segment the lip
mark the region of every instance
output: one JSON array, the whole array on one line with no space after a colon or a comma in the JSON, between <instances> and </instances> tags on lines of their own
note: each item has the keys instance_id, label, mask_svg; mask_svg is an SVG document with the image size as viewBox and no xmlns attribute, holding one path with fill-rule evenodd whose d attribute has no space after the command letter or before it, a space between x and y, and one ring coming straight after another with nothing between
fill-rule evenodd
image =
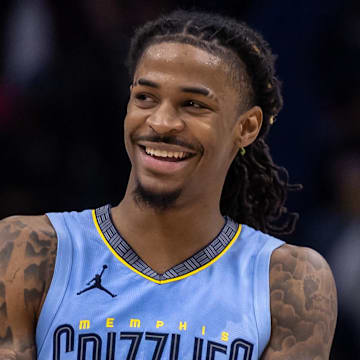
<instances>
[{"instance_id":1,"label":"lip","mask_svg":"<svg viewBox=\"0 0 360 360\"><path fill-rule=\"evenodd\" d=\"M144 168L151 172L159 174L169 175L174 173L180 171L187 166L194 156L178 161L172 161L160 160L152 156L147 154L143 148L144 145L137 146L137 151L139 154L140 162L143 164ZM148 146L153 147L160 150L170 151L181 151L190 152L185 150L179 150L179 146L176 146L176 150L174 146L169 145L165 147L155 146Z\"/></svg>"},{"instance_id":2,"label":"lip","mask_svg":"<svg viewBox=\"0 0 360 360\"><path fill-rule=\"evenodd\" d=\"M142 147L147 147L155 149L162 151L173 152L184 152L193 155L197 153L193 150L183 146L165 143L157 142L143 141L139 141L137 144Z\"/></svg>"}]
</instances>

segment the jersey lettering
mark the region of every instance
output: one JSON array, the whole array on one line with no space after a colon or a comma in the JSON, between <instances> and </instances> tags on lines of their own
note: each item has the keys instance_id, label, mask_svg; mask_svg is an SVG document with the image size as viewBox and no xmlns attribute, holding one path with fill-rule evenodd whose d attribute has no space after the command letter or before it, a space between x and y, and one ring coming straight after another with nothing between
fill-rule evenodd
<instances>
[{"instance_id":1,"label":"jersey lettering","mask_svg":"<svg viewBox=\"0 0 360 360\"><path fill-rule=\"evenodd\" d=\"M227 346L212 341L208 341L207 345L207 349L206 360L214 360L215 358L215 353L218 352L226 354L227 348Z\"/></svg>"},{"instance_id":2,"label":"jersey lettering","mask_svg":"<svg viewBox=\"0 0 360 360\"><path fill-rule=\"evenodd\" d=\"M138 319L130 319L130 327L138 327L138 329L141 325L141 321Z\"/></svg>"},{"instance_id":3,"label":"jersey lettering","mask_svg":"<svg viewBox=\"0 0 360 360\"><path fill-rule=\"evenodd\" d=\"M251 343L241 338L237 338L230 344L230 353L229 357L219 355L227 353L228 346L217 342L208 340L206 347L206 360L237 360L252 360L254 345ZM181 339L183 335L172 333L165 333L145 332L145 340L156 342L152 355L152 360L166 360L162 358L169 334L171 337L171 341L168 355L166 355L166 359L173 360L179 360L180 353L180 349L185 350L181 348ZM79 332L77 344L77 360L101 360L102 346L102 338L97 333L87 333ZM74 342L75 332L73 327L67 323L58 327L53 334L53 360L61 360L61 353L65 354L74 351ZM130 340L129 349L125 360L138 360L137 356L143 336L144 332L120 332L120 340ZM117 332L107 332L105 360L120 360L117 347ZM203 351L205 339L194 337L194 343L192 360L203 360Z\"/></svg>"},{"instance_id":4,"label":"jersey lettering","mask_svg":"<svg viewBox=\"0 0 360 360\"><path fill-rule=\"evenodd\" d=\"M171 343L170 353L170 357L169 360L178 360L179 349L180 341L180 335L178 334L172 334Z\"/></svg>"},{"instance_id":5,"label":"jersey lettering","mask_svg":"<svg viewBox=\"0 0 360 360\"><path fill-rule=\"evenodd\" d=\"M81 334L79 335L78 348L78 360L89 360L87 359L86 358L86 350L88 343L92 343L92 360L101 360L101 353L102 341L99 335L92 333L88 334Z\"/></svg>"},{"instance_id":6,"label":"jersey lettering","mask_svg":"<svg viewBox=\"0 0 360 360\"><path fill-rule=\"evenodd\" d=\"M160 360L168 337L168 334L164 333L154 333L148 332L146 333L145 334L145 339L147 340L156 341L157 343L153 353L152 360Z\"/></svg>"},{"instance_id":7,"label":"jersey lettering","mask_svg":"<svg viewBox=\"0 0 360 360\"><path fill-rule=\"evenodd\" d=\"M202 352L203 343L203 339L199 338L196 337L194 343L194 349L193 356L193 360L201 360Z\"/></svg>"},{"instance_id":8,"label":"jersey lettering","mask_svg":"<svg viewBox=\"0 0 360 360\"><path fill-rule=\"evenodd\" d=\"M135 360L138 350L143 334L142 332L121 332L120 336L120 340L131 340L131 342L130 346L126 360Z\"/></svg>"},{"instance_id":9,"label":"jersey lettering","mask_svg":"<svg viewBox=\"0 0 360 360\"><path fill-rule=\"evenodd\" d=\"M61 338L62 335L65 334L65 352L70 352L74 351L74 330L72 326L67 324L66 324L59 326L55 331L53 337L53 360L60 360Z\"/></svg>"},{"instance_id":10,"label":"jersey lettering","mask_svg":"<svg viewBox=\"0 0 360 360\"><path fill-rule=\"evenodd\" d=\"M89 329L90 327L90 321L88 320L80 320L79 325L79 329Z\"/></svg>"},{"instance_id":11,"label":"jersey lettering","mask_svg":"<svg viewBox=\"0 0 360 360\"><path fill-rule=\"evenodd\" d=\"M114 332L109 332L107 335L107 343L106 356L106 360L115 360L115 353L116 337L116 333Z\"/></svg>"},{"instance_id":12,"label":"jersey lettering","mask_svg":"<svg viewBox=\"0 0 360 360\"><path fill-rule=\"evenodd\" d=\"M253 344L242 339L238 338L233 341L231 345L230 356L229 360L237 360L238 358L239 349L243 349L244 351L243 359L241 360L251 360L252 356L253 348Z\"/></svg>"},{"instance_id":13,"label":"jersey lettering","mask_svg":"<svg viewBox=\"0 0 360 360\"><path fill-rule=\"evenodd\" d=\"M113 328L114 326L114 320L116 319L112 318L107 318L106 321L106 327L109 328Z\"/></svg>"},{"instance_id":14,"label":"jersey lettering","mask_svg":"<svg viewBox=\"0 0 360 360\"><path fill-rule=\"evenodd\" d=\"M157 321L156 322L156 328L160 328L160 327L164 326L164 322L159 320Z\"/></svg>"}]
</instances>

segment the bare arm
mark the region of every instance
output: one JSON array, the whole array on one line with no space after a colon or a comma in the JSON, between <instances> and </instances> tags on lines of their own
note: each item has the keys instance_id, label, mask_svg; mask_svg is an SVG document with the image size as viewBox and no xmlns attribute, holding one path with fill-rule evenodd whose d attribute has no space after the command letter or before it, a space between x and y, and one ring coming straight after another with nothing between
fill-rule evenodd
<instances>
[{"instance_id":1,"label":"bare arm","mask_svg":"<svg viewBox=\"0 0 360 360\"><path fill-rule=\"evenodd\" d=\"M324 259L314 250L289 245L285 245L274 251L271 259L270 274L271 307L272 321L272 332L270 341L262 356L262 360L328 360L335 329L337 314L337 299L335 283L330 268Z\"/></svg>"},{"instance_id":2,"label":"bare arm","mask_svg":"<svg viewBox=\"0 0 360 360\"><path fill-rule=\"evenodd\" d=\"M18 216L5 219L0 222L0 360L36 360L35 332L37 320L53 275L56 251L56 235L46 216L22 217Z\"/></svg>"}]
</instances>

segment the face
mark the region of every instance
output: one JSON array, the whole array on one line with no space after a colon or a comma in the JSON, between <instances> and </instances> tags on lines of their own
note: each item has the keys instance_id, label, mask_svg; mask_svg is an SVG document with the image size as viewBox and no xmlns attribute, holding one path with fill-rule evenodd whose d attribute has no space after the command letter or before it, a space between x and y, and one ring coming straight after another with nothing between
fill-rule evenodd
<instances>
[{"instance_id":1,"label":"face","mask_svg":"<svg viewBox=\"0 0 360 360\"><path fill-rule=\"evenodd\" d=\"M228 67L222 59L203 50L187 44L165 42L150 46L145 52L140 60L135 73L125 121L125 144L132 166L129 184L134 190L138 184L150 194L155 195L178 194L177 202L207 199L211 201L219 201L223 184L229 167L239 148L238 140L239 134L239 92L231 84Z\"/></svg>"}]
</instances>

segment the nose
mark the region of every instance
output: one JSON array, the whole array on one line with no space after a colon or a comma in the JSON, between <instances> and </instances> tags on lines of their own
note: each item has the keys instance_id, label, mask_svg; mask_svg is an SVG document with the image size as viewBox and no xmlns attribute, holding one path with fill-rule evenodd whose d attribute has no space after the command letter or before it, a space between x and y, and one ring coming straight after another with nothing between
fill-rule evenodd
<instances>
[{"instance_id":1,"label":"nose","mask_svg":"<svg viewBox=\"0 0 360 360\"><path fill-rule=\"evenodd\" d=\"M173 105L167 102L164 102L157 107L154 111L147 119L148 124L156 133L160 134L177 133L183 130L185 125L179 114L176 110Z\"/></svg>"}]
</instances>

